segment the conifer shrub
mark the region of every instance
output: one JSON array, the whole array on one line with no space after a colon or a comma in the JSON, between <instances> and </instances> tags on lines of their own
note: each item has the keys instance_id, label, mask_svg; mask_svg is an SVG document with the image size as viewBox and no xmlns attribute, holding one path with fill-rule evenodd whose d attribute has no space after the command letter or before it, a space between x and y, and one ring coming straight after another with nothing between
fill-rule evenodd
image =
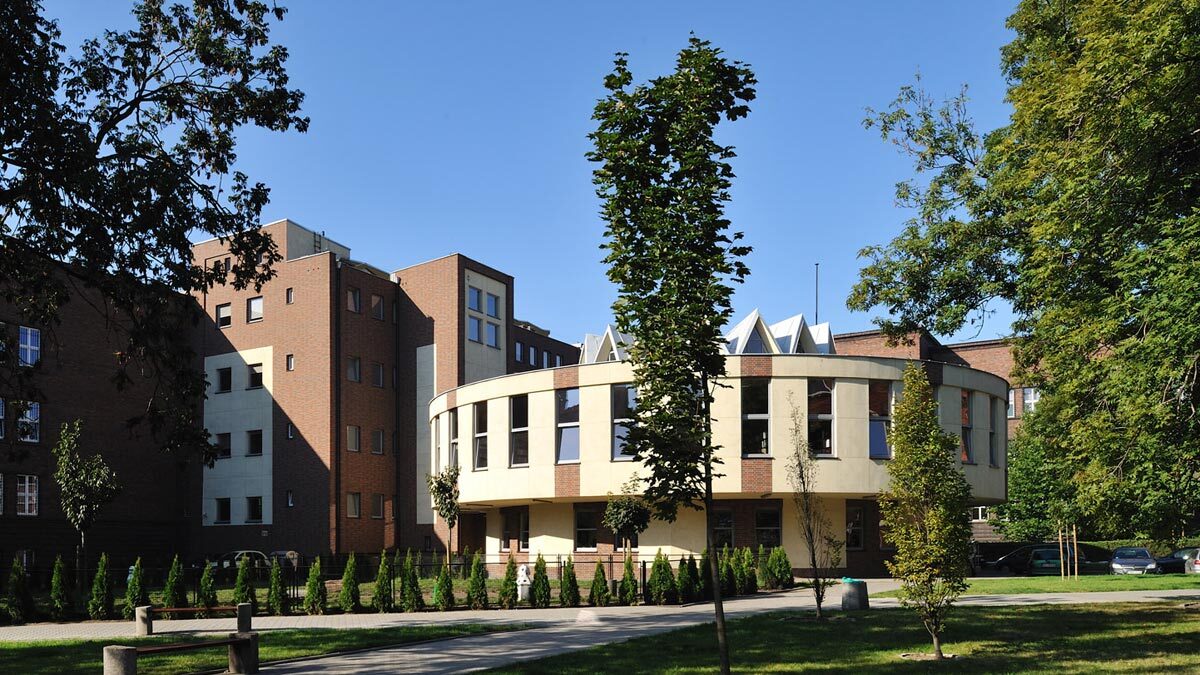
<instances>
[{"instance_id":1,"label":"conifer shrub","mask_svg":"<svg viewBox=\"0 0 1200 675\"><path fill-rule=\"evenodd\" d=\"M282 579L282 568L277 558L272 558L271 569L270 568L267 601L267 613L277 616L284 616L290 614L289 600Z\"/></svg>"},{"instance_id":2,"label":"conifer shrub","mask_svg":"<svg viewBox=\"0 0 1200 675\"><path fill-rule=\"evenodd\" d=\"M758 592L758 582L753 550L749 547L746 547L741 550L741 566L743 570L744 578L744 585L740 590L740 594L748 595L752 595Z\"/></svg>"},{"instance_id":3,"label":"conifer shrub","mask_svg":"<svg viewBox=\"0 0 1200 675\"><path fill-rule=\"evenodd\" d=\"M735 586L734 591L735 595L743 595L748 584L747 573L748 572L742 554L742 549L735 548L728 551L730 558L730 565L733 571L734 581Z\"/></svg>"},{"instance_id":4,"label":"conifer shrub","mask_svg":"<svg viewBox=\"0 0 1200 675\"><path fill-rule=\"evenodd\" d=\"M340 591L338 597L338 606L345 613L354 613L361 610L360 595L358 586L356 556L351 552L345 567Z\"/></svg>"},{"instance_id":5,"label":"conifer shrub","mask_svg":"<svg viewBox=\"0 0 1200 675\"><path fill-rule=\"evenodd\" d=\"M51 582L50 601L50 609L51 617L58 622L64 619L70 610L70 603L66 588L66 582L65 578L66 572L65 564L62 559L61 555L57 555L54 565Z\"/></svg>"},{"instance_id":6,"label":"conifer shrub","mask_svg":"<svg viewBox=\"0 0 1200 675\"><path fill-rule=\"evenodd\" d=\"M169 608L182 608L187 606L187 600L182 563L176 554L169 570L163 592L163 606Z\"/></svg>"},{"instance_id":7,"label":"conifer shrub","mask_svg":"<svg viewBox=\"0 0 1200 675\"><path fill-rule=\"evenodd\" d=\"M487 577L486 570L481 557L478 551L472 558L466 601L470 609L489 609L489 599L486 581Z\"/></svg>"},{"instance_id":8,"label":"conifer shrub","mask_svg":"<svg viewBox=\"0 0 1200 675\"><path fill-rule=\"evenodd\" d=\"M695 560L690 554L686 559L681 560L676 579L676 588L678 600L681 604L685 604L695 602L697 598L697 593L696 580L694 576L695 572Z\"/></svg>"},{"instance_id":9,"label":"conifer shrub","mask_svg":"<svg viewBox=\"0 0 1200 675\"><path fill-rule=\"evenodd\" d=\"M518 600L518 593L516 584L517 576L517 566L512 555L510 553L505 570L505 575L500 588L497 603L500 608L507 609L512 609L516 607Z\"/></svg>"},{"instance_id":10,"label":"conifer shrub","mask_svg":"<svg viewBox=\"0 0 1200 675\"><path fill-rule=\"evenodd\" d=\"M33 619L35 610L32 596L29 589L23 564L18 557L14 558L7 585L6 600L11 621L15 623L23 623Z\"/></svg>"},{"instance_id":11,"label":"conifer shrub","mask_svg":"<svg viewBox=\"0 0 1200 675\"><path fill-rule=\"evenodd\" d=\"M697 590L699 599L703 601L712 600L712 587L709 552L706 547L702 552L698 566L697 583Z\"/></svg>"},{"instance_id":12,"label":"conifer shrub","mask_svg":"<svg viewBox=\"0 0 1200 675\"><path fill-rule=\"evenodd\" d=\"M401 606L402 611L409 612L416 612L424 609L425 605L418 575L417 559L413 555L410 548L406 554L402 573Z\"/></svg>"},{"instance_id":13,"label":"conifer shrub","mask_svg":"<svg viewBox=\"0 0 1200 675\"><path fill-rule=\"evenodd\" d=\"M603 565L598 559L596 565L588 595L588 605L595 607L599 607L608 606L611 602L611 594Z\"/></svg>"},{"instance_id":14,"label":"conifer shrub","mask_svg":"<svg viewBox=\"0 0 1200 675\"><path fill-rule=\"evenodd\" d=\"M735 568L736 564L733 553L728 546L725 546L722 551L719 557L718 564L720 575L722 597L736 597L738 588L737 581L737 574Z\"/></svg>"},{"instance_id":15,"label":"conifer shrub","mask_svg":"<svg viewBox=\"0 0 1200 675\"><path fill-rule=\"evenodd\" d=\"M771 568L770 573L778 588L788 589L794 587L795 583L789 558L782 547L777 547L772 551L771 558L772 562L769 563Z\"/></svg>"},{"instance_id":16,"label":"conifer shrub","mask_svg":"<svg viewBox=\"0 0 1200 675\"><path fill-rule=\"evenodd\" d=\"M372 591L371 607L378 612L385 613L394 611L395 604L392 568L386 550L381 553L380 561L375 582Z\"/></svg>"},{"instance_id":17,"label":"conifer shrub","mask_svg":"<svg viewBox=\"0 0 1200 675\"><path fill-rule=\"evenodd\" d=\"M638 600L637 595L637 581L634 572L634 568L631 555L627 553L624 560L623 571L623 575L618 588L618 600L621 605L636 605Z\"/></svg>"},{"instance_id":18,"label":"conifer shrub","mask_svg":"<svg viewBox=\"0 0 1200 675\"><path fill-rule=\"evenodd\" d=\"M251 607L251 614L258 614L257 596L254 574L251 569L249 556L243 556L239 563L235 585L233 599L234 604L249 603Z\"/></svg>"},{"instance_id":19,"label":"conifer shrub","mask_svg":"<svg viewBox=\"0 0 1200 675\"><path fill-rule=\"evenodd\" d=\"M422 569L421 578L431 578L435 579L439 577L442 564L440 553L434 550L431 566Z\"/></svg>"},{"instance_id":20,"label":"conifer shrub","mask_svg":"<svg viewBox=\"0 0 1200 675\"><path fill-rule=\"evenodd\" d=\"M551 600L551 592L546 563L542 555L539 552L535 564L535 569L530 590L531 606L535 608L549 608Z\"/></svg>"},{"instance_id":21,"label":"conifer shrub","mask_svg":"<svg viewBox=\"0 0 1200 675\"><path fill-rule=\"evenodd\" d=\"M327 601L327 590L322 577L320 558L316 558L310 567L307 579L303 607L306 614L311 615L320 615L325 613Z\"/></svg>"},{"instance_id":22,"label":"conifer shrub","mask_svg":"<svg viewBox=\"0 0 1200 675\"><path fill-rule=\"evenodd\" d=\"M458 570L460 577L464 580L469 580L471 572L472 556L471 547L468 545L463 548L460 559Z\"/></svg>"},{"instance_id":23,"label":"conifer shrub","mask_svg":"<svg viewBox=\"0 0 1200 675\"><path fill-rule=\"evenodd\" d=\"M757 581L761 588L771 589L778 588L774 585L775 581L770 571L769 561L770 556L764 546L760 544L755 563Z\"/></svg>"},{"instance_id":24,"label":"conifer shrub","mask_svg":"<svg viewBox=\"0 0 1200 675\"><path fill-rule=\"evenodd\" d=\"M123 617L130 620L134 618L136 607L150 605L149 598L144 579L144 573L140 556L135 562L126 590L124 604L122 610Z\"/></svg>"},{"instance_id":25,"label":"conifer shrub","mask_svg":"<svg viewBox=\"0 0 1200 675\"><path fill-rule=\"evenodd\" d=\"M649 599L656 605L674 604L677 599L676 581L669 562L659 549L652 564L650 577L648 581L649 593Z\"/></svg>"},{"instance_id":26,"label":"conifer shrub","mask_svg":"<svg viewBox=\"0 0 1200 675\"><path fill-rule=\"evenodd\" d=\"M213 569L208 560L206 558L200 581L197 602L197 608L207 609L217 606L217 592ZM199 618L207 618L209 613L205 611L196 613Z\"/></svg>"},{"instance_id":27,"label":"conifer shrub","mask_svg":"<svg viewBox=\"0 0 1200 675\"><path fill-rule=\"evenodd\" d=\"M559 599L561 607L578 607L580 604L580 592L576 575L572 556L568 556L562 571L562 579L560 584Z\"/></svg>"},{"instance_id":28,"label":"conifer shrub","mask_svg":"<svg viewBox=\"0 0 1200 675\"><path fill-rule=\"evenodd\" d=\"M113 612L113 590L108 571L108 559L106 554L101 554L96 573L93 580L91 594L88 604L88 616L95 620L100 620L112 618Z\"/></svg>"},{"instance_id":29,"label":"conifer shrub","mask_svg":"<svg viewBox=\"0 0 1200 675\"><path fill-rule=\"evenodd\" d=\"M448 565L442 565L435 583L433 596L434 606L441 611L447 611L453 609L455 605L453 583L453 579Z\"/></svg>"}]
</instances>

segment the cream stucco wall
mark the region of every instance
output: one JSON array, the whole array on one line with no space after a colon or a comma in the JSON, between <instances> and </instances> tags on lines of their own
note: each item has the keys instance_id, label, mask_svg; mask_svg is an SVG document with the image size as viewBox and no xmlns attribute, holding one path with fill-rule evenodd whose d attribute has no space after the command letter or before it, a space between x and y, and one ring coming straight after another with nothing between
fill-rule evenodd
<instances>
[{"instance_id":1,"label":"cream stucco wall","mask_svg":"<svg viewBox=\"0 0 1200 675\"><path fill-rule=\"evenodd\" d=\"M272 524L273 408L273 363L271 346L206 357L203 364L213 387L203 405L204 425L212 434L229 433L231 440L231 457L217 460L213 468L204 468L202 487L203 504L202 521L205 526L223 526L215 523L217 498L230 498L231 517L228 525L241 525L247 522L247 497L262 496L262 525ZM262 430L262 456L247 456L247 431ZM263 387L248 390L248 366L261 363L263 370ZM231 368L231 391L216 393L217 369Z\"/></svg>"},{"instance_id":2,"label":"cream stucco wall","mask_svg":"<svg viewBox=\"0 0 1200 675\"><path fill-rule=\"evenodd\" d=\"M507 286L503 283L468 269L464 275L464 297L468 297L469 287L479 288L482 292L480 311L476 312L465 305L463 309L464 369L464 374L466 382L472 382L501 375L507 372L507 340L505 314L507 310ZM481 327L480 342L474 342L469 339L469 321L471 317L479 318L482 322ZM499 325L499 338L498 347L487 346L487 326L489 322ZM487 297L489 293L498 297L498 317L491 317L486 314L487 306Z\"/></svg>"}]
</instances>

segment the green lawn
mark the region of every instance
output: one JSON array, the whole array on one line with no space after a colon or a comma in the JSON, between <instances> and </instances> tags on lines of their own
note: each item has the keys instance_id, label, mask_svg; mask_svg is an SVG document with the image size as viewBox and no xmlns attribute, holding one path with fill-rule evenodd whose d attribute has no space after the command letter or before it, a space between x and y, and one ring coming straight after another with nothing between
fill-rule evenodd
<instances>
[{"instance_id":1,"label":"green lawn","mask_svg":"<svg viewBox=\"0 0 1200 675\"><path fill-rule=\"evenodd\" d=\"M372 647L379 647L433 639L440 639L498 631L519 630L521 625L460 624L456 625L424 625L368 629L308 629L265 631L260 633L260 661L269 661ZM156 638L52 641L0 643L0 670L6 673L19 673L56 675L78 672L98 672L102 661L102 648L114 644L134 646L204 640L212 637L180 636ZM138 658L138 673L175 673L224 668L228 664L226 647L212 647L195 651Z\"/></svg>"},{"instance_id":2,"label":"green lawn","mask_svg":"<svg viewBox=\"0 0 1200 675\"><path fill-rule=\"evenodd\" d=\"M1200 575L1168 574L1143 576L1105 575L1085 575L1075 579L1063 579L1057 576L1039 577L1001 577L972 579L966 594L975 595L1118 591L1188 589L1200 589ZM871 593L871 597L896 597L896 591Z\"/></svg>"},{"instance_id":3,"label":"green lawn","mask_svg":"<svg viewBox=\"0 0 1200 675\"><path fill-rule=\"evenodd\" d=\"M1200 642L1200 613L1182 608L1182 603L1124 603L1088 605L1042 605L1018 607L962 607L954 610L945 638L945 652L960 655L959 659L938 664L900 660L899 653L929 651L929 638L912 611L891 609L841 614L821 623L808 620L811 614L776 613L735 620L729 624L733 672L908 673L942 672L997 673L1191 672L1197 664L1196 650ZM712 673L717 667L713 625L709 624L527 663L493 672L520 673L592 673L600 663L609 672L667 673Z\"/></svg>"}]
</instances>

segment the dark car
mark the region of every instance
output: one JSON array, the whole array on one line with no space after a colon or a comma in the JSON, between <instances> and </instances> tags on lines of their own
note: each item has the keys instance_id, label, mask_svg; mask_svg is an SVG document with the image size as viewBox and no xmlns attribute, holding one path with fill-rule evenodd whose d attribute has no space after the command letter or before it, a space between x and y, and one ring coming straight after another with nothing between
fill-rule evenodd
<instances>
[{"instance_id":1,"label":"dark car","mask_svg":"<svg viewBox=\"0 0 1200 675\"><path fill-rule=\"evenodd\" d=\"M1145 547L1118 547L1113 553L1111 564L1112 573L1120 575L1129 574L1146 574L1159 572L1156 560Z\"/></svg>"},{"instance_id":2,"label":"dark car","mask_svg":"<svg viewBox=\"0 0 1200 675\"><path fill-rule=\"evenodd\" d=\"M1184 573L1190 571L1185 568L1188 562L1195 559L1198 549L1194 548L1185 548L1176 550L1166 556L1156 559L1156 561L1159 573Z\"/></svg>"},{"instance_id":3,"label":"dark car","mask_svg":"<svg viewBox=\"0 0 1200 675\"><path fill-rule=\"evenodd\" d=\"M999 571L1016 575L1033 574L1059 574L1061 565L1058 543L1044 543L1023 546L986 565ZM1083 574L1106 573L1109 568L1109 554L1107 550L1091 545L1079 544L1079 572ZM1068 562L1074 572L1074 556L1070 554L1071 549L1067 546Z\"/></svg>"}]
</instances>

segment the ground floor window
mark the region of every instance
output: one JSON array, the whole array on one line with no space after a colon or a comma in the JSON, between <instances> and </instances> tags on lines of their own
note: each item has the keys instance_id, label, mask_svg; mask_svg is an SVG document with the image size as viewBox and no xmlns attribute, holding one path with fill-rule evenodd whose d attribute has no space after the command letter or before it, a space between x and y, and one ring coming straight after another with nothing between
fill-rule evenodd
<instances>
[{"instance_id":1,"label":"ground floor window","mask_svg":"<svg viewBox=\"0 0 1200 675\"><path fill-rule=\"evenodd\" d=\"M506 552L510 551L512 541L517 539L519 551L529 551L529 513L527 508L504 510L502 520L502 532L500 546L500 550Z\"/></svg>"},{"instance_id":2,"label":"ground floor window","mask_svg":"<svg viewBox=\"0 0 1200 675\"><path fill-rule=\"evenodd\" d=\"M599 516L597 511L589 509L580 509L575 512L575 550L594 551L597 546L597 535Z\"/></svg>"},{"instance_id":3,"label":"ground floor window","mask_svg":"<svg viewBox=\"0 0 1200 675\"><path fill-rule=\"evenodd\" d=\"M846 511L846 550L862 550L864 547L864 509L860 506L847 506Z\"/></svg>"},{"instance_id":4,"label":"ground floor window","mask_svg":"<svg viewBox=\"0 0 1200 675\"><path fill-rule=\"evenodd\" d=\"M215 498L215 505L216 510L215 519L215 523L229 523L231 519L231 502L230 498Z\"/></svg>"},{"instance_id":5,"label":"ground floor window","mask_svg":"<svg viewBox=\"0 0 1200 675\"><path fill-rule=\"evenodd\" d=\"M718 551L724 548L725 546L734 547L734 518L732 510L714 510L714 541L715 547Z\"/></svg>"},{"instance_id":6,"label":"ground floor window","mask_svg":"<svg viewBox=\"0 0 1200 675\"><path fill-rule=\"evenodd\" d=\"M755 510L755 528L757 545L769 548L779 547L781 543L781 515L779 509L775 508Z\"/></svg>"}]
</instances>

